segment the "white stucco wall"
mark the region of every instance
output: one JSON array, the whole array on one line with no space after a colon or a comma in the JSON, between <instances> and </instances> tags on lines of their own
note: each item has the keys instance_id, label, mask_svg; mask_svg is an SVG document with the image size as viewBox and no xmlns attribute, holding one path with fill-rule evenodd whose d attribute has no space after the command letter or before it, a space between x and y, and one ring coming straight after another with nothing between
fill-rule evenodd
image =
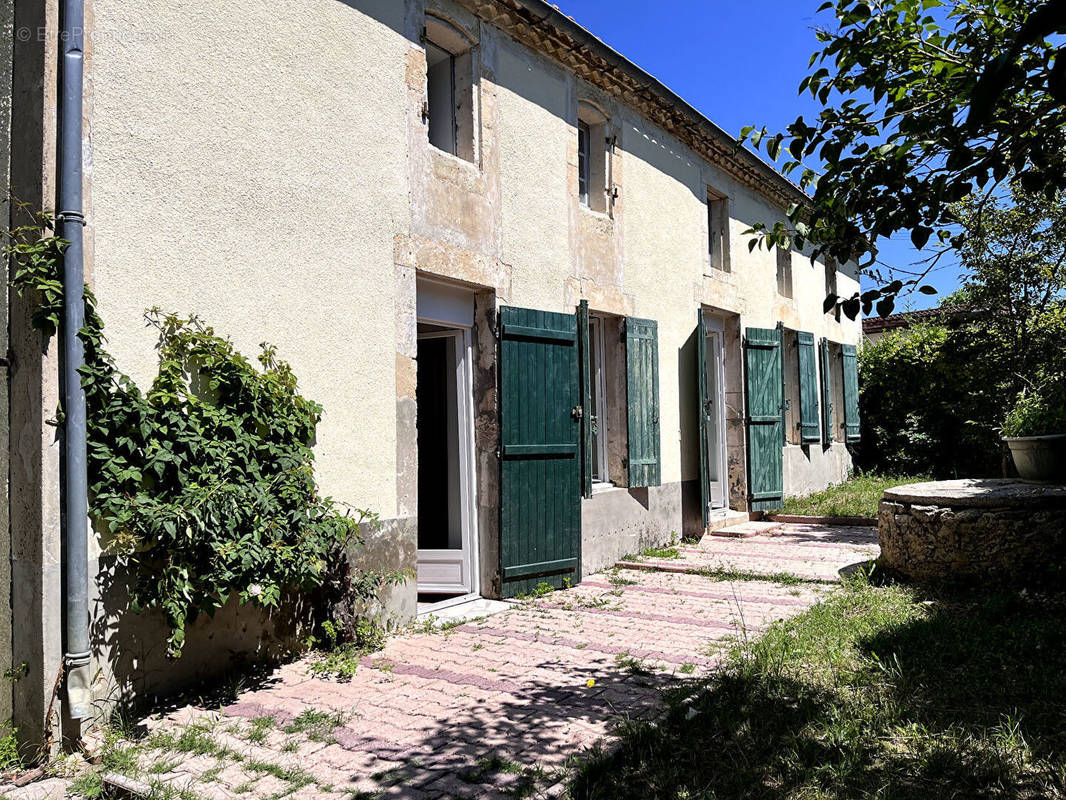
<instances>
[{"instance_id":1,"label":"white stucco wall","mask_svg":"<svg viewBox=\"0 0 1066 800\"><path fill-rule=\"evenodd\" d=\"M519 45L501 37L497 45L498 121L497 135L500 145L501 221L501 259L512 267L511 301L518 305L546 310L561 310L565 300L565 285L570 273L567 160L566 155L571 127L567 118L569 104L568 83L564 73Z\"/></svg>"},{"instance_id":2,"label":"white stucco wall","mask_svg":"<svg viewBox=\"0 0 1066 800\"><path fill-rule=\"evenodd\" d=\"M154 336L140 318L149 306L199 315L253 358L261 341L275 344L298 376L302 392L325 406L316 449L321 487L338 499L375 510L384 518L395 516L395 444L393 236L408 225L404 4L398 0L311 0L302 3L223 6L211 2L176 3L153 0L133 5L115 0L96 0L93 43L95 103L92 137L95 260L93 278L112 353L120 367L146 388L155 370Z\"/></svg>"}]
</instances>

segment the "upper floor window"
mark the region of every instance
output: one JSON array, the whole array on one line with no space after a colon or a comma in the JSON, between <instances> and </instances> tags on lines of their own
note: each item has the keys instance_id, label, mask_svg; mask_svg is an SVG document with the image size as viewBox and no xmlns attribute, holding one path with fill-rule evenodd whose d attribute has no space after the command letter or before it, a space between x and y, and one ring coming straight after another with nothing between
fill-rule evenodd
<instances>
[{"instance_id":1,"label":"upper floor window","mask_svg":"<svg viewBox=\"0 0 1066 800\"><path fill-rule=\"evenodd\" d=\"M426 44L427 66L427 89L429 140L437 148L456 156L457 122L455 90L455 56L427 40Z\"/></svg>"},{"instance_id":2,"label":"upper floor window","mask_svg":"<svg viewBox=\"0 0 1066 800\"><path fill-rule=\"evenodd\" d=\"M430 143L438 149L469 161L477 160L477 49L469 37L447 22L427 15L424 41L427 64L426 104L424 113Z\"/></svg>"},{"instance_id":3,"label":"upper floor window","mask_svg":"<svg viewBox=\"0 0 1066 800\"><path fill-rule=\"evenodd\" d=\"M793 298L793 279L792 256L791 248L776 247L776 252L777 274L777 288L778 292L782 297L789 298Z\"/></svg>"},{"instance_id":4,"label":"upper floor window","mask_svg":"<svg viewBox=\"0 0 1066 800\"><path fill-rule=\"evenodd\" d=\"M729 201L726 195L708 186L707 193L707 204L710 265L712 269L727 273L731 271L729 244Z\"/></svg>"},{"instance_id":5,"label":"upper floor window","mask_svg":"<svg viewBox=\"0 0 1066 800\"><path fill-rule=\"evenodd\" d=\"M590 104L582 102L579 106L579 116L577 129L578 139L578 189L581 204L599 213L606 213L610 212L611 164L611 149L608 142L608 118L601 111Z\"/></svg>"},{"instance_id":6,"label":"upper floor window","mask_svg":"<svg viewBox=\"0 0 1066 800\"><path fill-rule=\"evenodd\" d=\"M578 158L579 180L579 195L582 204L587 206L591 203L589 198L591 178L590 172L591 160L590 144L591 136L589 125L584 122L578 122Z\"/></svg>"},{"instance_id":7,"label":"upper floor window","mask_svg":"<svg viewBox=\"0 0 1066 800\"><path fill-rule=\"evenodd\" d=\"M836 261L832 258L827 256L824 263L825 269L825 288L826 296L838 294L838 288L837 275L838 269ZM838 302L835 306L832 313L836 321L840 322L840 306Z\"/></svg>"}]
</instances>

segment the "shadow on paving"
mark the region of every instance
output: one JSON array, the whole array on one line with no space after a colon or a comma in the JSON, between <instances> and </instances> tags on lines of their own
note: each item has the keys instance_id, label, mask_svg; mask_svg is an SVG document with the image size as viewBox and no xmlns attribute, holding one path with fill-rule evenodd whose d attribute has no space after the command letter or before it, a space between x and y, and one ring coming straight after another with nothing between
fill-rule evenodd
<instances>
[{"instance_id":1,"label":"shadow on paving","mask_svg":"<svg viewBox=\"0 0 1066 800\"><path fill-rule=\"evenodd\" d=\"M669 694L671 710L659 725L634 723L620 729L615 751L595 753L574 772L570 787L573 798L896 798L907 800L943 798L1066 798L1066 595L926 593L900 587L874 588L856 581L825 603L771 629L765 637L736 654L719 674Z\"/></svg>"},{"instance_id":2,"label":"shadow on paving","mask_svg":"<svg viewBox=\"0 0 1066 800\"><path fill-rule=\"evenodd\" d=\"M777 538L786 540L790 544L801 545L811 543L875 546L879 543L877 527L815 526L806 527L797 525L789 525L781 531L770 535L770 538Z\"/></svg>"},{"instance_id":3,"label":"shadow on paving","mask_svg":"<svg viewBox=\"0 0 1066 800\"><path fill-rule=\"evenodd\" d=\"M344 725L333 730L331 747L339 748L373 766L349 767L349 784L333 784L336 791L364 791L367 798L377 796L365 786L369 777L382 789L393 787L389 797L481 797L492 790L502 797L532 797L564 776L563 769L602 735L605 723L609 729L657 716L661 712L663 691L679 684L671 674L646 670L636 662L628 668L601 664L581 667L551 658L531 666L531 671L543 672L536 677L525 675L516 682L506 678L486 679L483 673L466 675L453 669L414 669L431 673L449 684L448 691L455 695L476 692L487 696L484 703L472 703L442 716L437 708L409 716L417 725L402 742L375 732L375 726ZM292 714L263 702L242 702L220 709L223 714L251 719L271 717L280 728L292 722ZM427 676L406 674L403 665L389 665L388 672L396 683ZM321 753L308 756L308 762L325 756ZM323 682L323 693L329 693L329 682Z\"/></svg>"}]
</instances>

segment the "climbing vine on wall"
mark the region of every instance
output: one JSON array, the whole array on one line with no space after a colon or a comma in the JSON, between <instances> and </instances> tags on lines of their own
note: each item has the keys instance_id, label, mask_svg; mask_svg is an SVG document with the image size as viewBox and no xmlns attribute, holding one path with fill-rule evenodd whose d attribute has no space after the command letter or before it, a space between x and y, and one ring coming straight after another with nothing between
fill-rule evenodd
<instances>
[{"instance_id":1,"label":"climbing vine on wall","mask_svg":"<svg viewBox=\"0 0 1066 800\"><path fill-rule=\"evenodd\" d=\"M256 366L196 316L182 317L152 309L145 318L159 333L159 373L146 393L118 369L105 348L104 328L93 294L86 288L85 324L80 333L86 357L81 373L87 401L90 515L112 553L130 569L133 610L160 609L170 626L169 651L174 658L181 654L187 625L201 613L212 614L235 595L241 602L267 608L278 606L288 591L309 591L335 581L348 547L359 542L359 525L372 517L366 512L345 508L317 491L312 443L323 408L299 393L295 375L272 346L263 344ZM58 330L62 312L62 255L65 242L54 235L51 217L22 208L32 222L9 232L7 248L13 262L15 291L36 301L32 324L50 337ZM366 597L396 577L363 574L347 588Z\"/></svg>"}]
</instances>

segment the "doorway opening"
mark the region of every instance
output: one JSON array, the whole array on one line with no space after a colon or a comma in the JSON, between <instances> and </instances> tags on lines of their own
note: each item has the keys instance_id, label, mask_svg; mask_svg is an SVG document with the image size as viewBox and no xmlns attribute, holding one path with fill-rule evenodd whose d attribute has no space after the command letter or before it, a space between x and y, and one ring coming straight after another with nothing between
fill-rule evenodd
<instances>
[{"instance_id":1,"label":"doorway opening","mask_svg":"<svg viewBox=\"0 0 1066 800\"><path fill-rule=\"evenodd\" d=\"M455 287L419 282L419 311L417 353L418 547L417 580L419 611L446 607L479 596L475 488L471 328L461 323L467 319L465 308L469 305L469 319L472 326L473 294Z\"/></svg>"},{"instance_id":2,"label":"doorway opening","mask_svg":"<svg viewBox=\"0 0 1066 800\"><path fill-rule=\"evenodd\" d=\"M726 389L725 324L723 320L703 314L703 334L705 338L706 367L705 372L705 406L703 410L705 417L707 472L707 502L709 515L728 510L730 497L729 489L728 452L726 421Z\"/></svg>"}]
</instances>

